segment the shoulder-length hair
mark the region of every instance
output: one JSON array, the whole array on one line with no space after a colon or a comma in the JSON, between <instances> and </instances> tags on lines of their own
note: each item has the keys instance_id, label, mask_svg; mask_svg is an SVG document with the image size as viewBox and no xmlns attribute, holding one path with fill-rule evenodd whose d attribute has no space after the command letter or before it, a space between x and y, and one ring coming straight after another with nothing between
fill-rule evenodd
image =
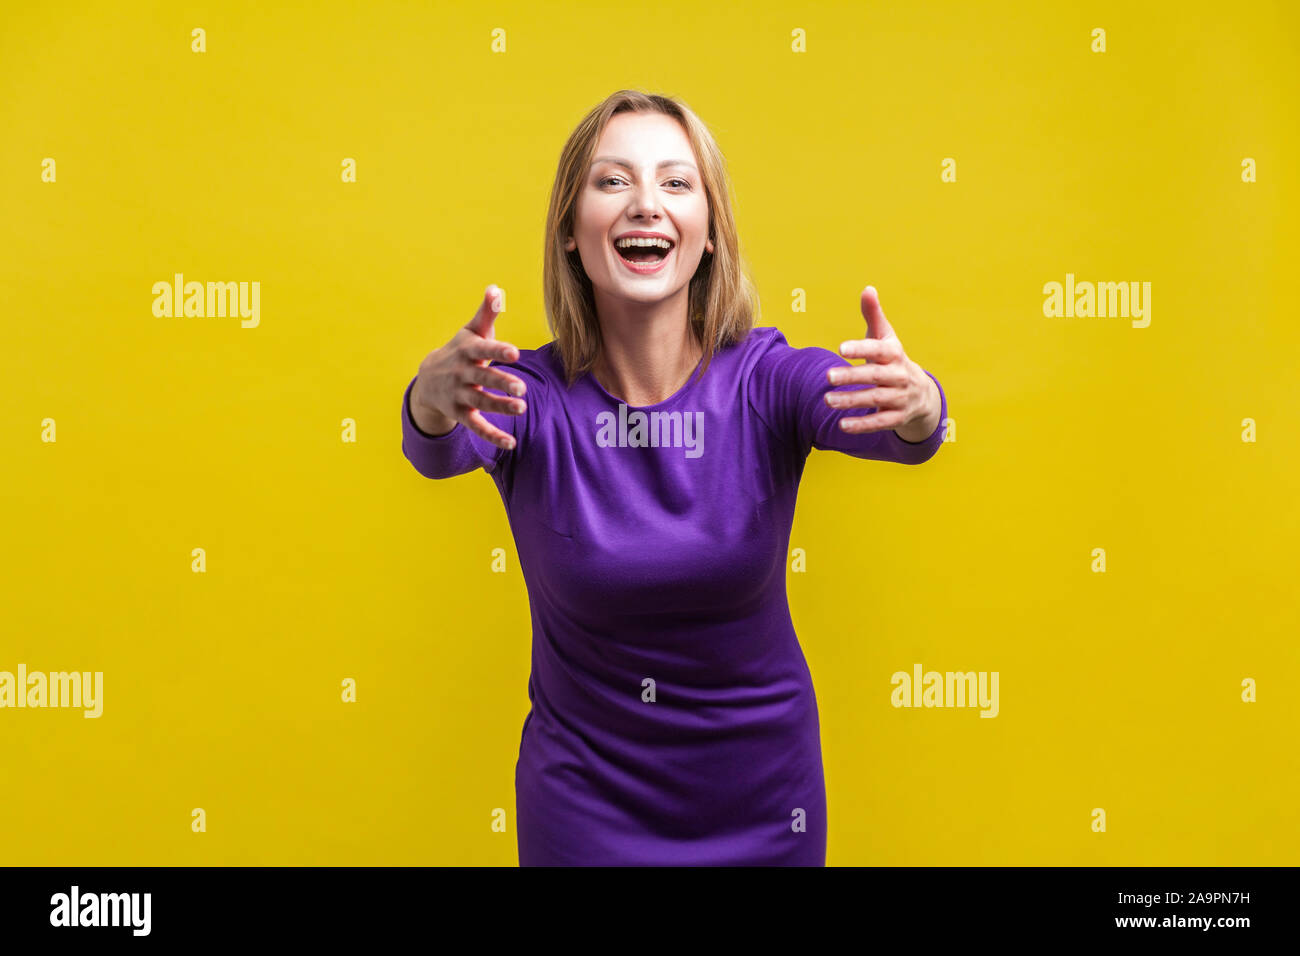
<instances>
[{"instance_id":1,"label":"shoulder-length hair","mask_svg":"<svg viewBox=\"0 0 1300 956\"><path fill-rule=\"evenodd\" d=\"M731 203L731 185L723 156L710 130L686 104L672 97L625 89L612 94L590 111L569 136L560 156L546 219L543 288L547 320L563 363L568 387L593 366L603 344L591 284L577 251L564 251L565 237L572 233L578 197L585 184L599 138L611 117L622 112L659 112L679 120L695 152L709 207L709 237L715 245L712 255L706 250L689 284L688 311L689 326L703 349L701 376L718 349L743 340L754 326L759 307L758 296L742 259Z\"/></svg>"}]
</instances>

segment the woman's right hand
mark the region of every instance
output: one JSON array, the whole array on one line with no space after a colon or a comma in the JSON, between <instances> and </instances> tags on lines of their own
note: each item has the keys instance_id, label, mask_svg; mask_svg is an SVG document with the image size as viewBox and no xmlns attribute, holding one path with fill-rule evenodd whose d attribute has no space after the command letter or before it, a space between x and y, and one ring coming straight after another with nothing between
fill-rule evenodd
<instances>
[{"instance_id":1,"label":"woman's right hand","mask_svg":"<svg viewBox=\"0 0 1300 956\"><path fill-rule=\"evenodd\" d=\"M421 363L411 394L411 414L417 426L430 435L438 436L449 433L458 422L502 448L509 449L515 447L515 439L486 420L479 409L505 414L522 414L527 408L521 397L526 389L523 381L516 376L490 366L490 361L515 362L520 354L510 343L494 339L494 322L500 311L500 289L490 284L474 317L445 345L429 353ZM504 396L494 395L483 390L484 385L509 393Z\"/></svg>"}]
</instances>

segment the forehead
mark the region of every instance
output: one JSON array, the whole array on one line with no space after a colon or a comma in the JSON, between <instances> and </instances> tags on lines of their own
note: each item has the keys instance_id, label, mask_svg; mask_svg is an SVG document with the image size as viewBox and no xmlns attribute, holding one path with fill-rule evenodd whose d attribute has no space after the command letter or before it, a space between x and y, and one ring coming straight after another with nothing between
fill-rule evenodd
<instances>
[{"instance_id":1,"label":"forehead","mask_svg":"<svg viewBox=\"0 0 1300 956\"><path fill-rule=\"evenodd\" d=\"M657 161L663 159L679 159L694 162L694 154L684 128L674 117L659 113L621 113L612 117L602 132L597 144L595 156L619 156L638 162Z\"/></svg>"}]
</instances>

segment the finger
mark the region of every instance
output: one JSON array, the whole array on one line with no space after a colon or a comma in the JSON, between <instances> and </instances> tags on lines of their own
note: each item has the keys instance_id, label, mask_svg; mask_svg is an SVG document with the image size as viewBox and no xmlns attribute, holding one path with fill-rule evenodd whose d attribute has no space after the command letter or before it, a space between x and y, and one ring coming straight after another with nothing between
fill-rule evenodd
<instances>
[{"instance_id":1,"label":"finger","mask_svg":"<svg viewBox=\"0 0 1300 956\"><path fill-rule=\"evenodd\" d=\"M515 447L515 441L512 436L493 425L477 409L471 408L465 413L463 418L457 419L473 431L502 448L511 449Z\"/></svg>"},{"instance_id":2,"label":"finger","mask_svg":"<svg viewBox=\"0 0 1300 956\"><path fill-rule=\"evenodd\" d=\"M906 420L907 414L905 410L891 410L875 414L847 416L840 419L840 427L843 431L855 433L866 433L896 428Z\"/></svg>"},{"instance_id":3,"label":"finger","mask_svg":"<svg viewBox=\"0 0 1300 956\"><path fill-rule=\"evenodd\" d=\"M872 338L848 340L840 344L840 354L846 358L860 358L874 362L889 362L901 359L904 353L902 347L897 338L876 339Z\"/></svg>"},{"instance_id":4,"label":"finger","mask_svg":"<svg viewBox=\"0 0 1300 956\"><path fill-rule=\"evenodd\" d=\"M457 398L461 404L485 410L503 414L521 414L527 409L524 400L507 396L496 395L487 391L480 385L469 384L464 386Z\"/></svg>"},{"instance_id":5,"label":"finger","mask_svg":"<svg viewBox=\"0 0 1300 956\"><path fill-rule=\"evenodd\" d=\"M876 340L894 339L898 338L886 318L880 303L878 294L874 286L868 285L862 292L860 301L861 311L866 320L868 329L867 337Z\"/></svg>"},{"instance_id":6,"label":"finger","mask_svg":"<svg viewBox=\"0 0 1300 956\"><path fill-rule=\"evenodd\" d=\"M485 290L483 298L475 315L465 327L479 336L486 339L494 339L494 322L501 311L504 303L502 290L494 284L490 284Z\"/></svg>"},{"instance_id":7,"label":"finger","mask_svg":"<svg viewBox=\"0 0 1300 956\"><path fill-rule=\"evenodd\" d=\"M525 383L515 375L509 374L495 367L477 366L471 366L466 379L468 383L492 387L517 397L524 395L526 391Z\"/></svg>"},{"instance_id":8,"label":"finger","mask_svg":"<svg viewBox=\"0 0 1300 956\"><path fill-rule=\"evenodd\" d=\"M897 363L881 364L870 363L857 366L839 366L828 370L827 381L834 386L849 384L869 384L895 386L903 386L908 380L906 369Z\"/></svg>"},{"instance_id":9,"label":"finger","mask_svg":"<svg viewBox=\"0 0 1300 956\"><path fill-rule=\"evenodd\" d=\"M825 400L828 405L838 408L863 408L867 407L886 408L902 407L905 403L907 394L905 389L895 388L873 388L853 391L833 391L825 393Z\"/></svg>"},{"instance_id":10,"label":"finger","mask_svg":"<svg viewBox=\"0 0 1300 956\"><path fill-rule=\"evenodd\" d=\"M472 360L486 362L495 361L508 363L517 361L519 357L518 349L508 342L500 340L479 337L475 334L465 339L462 347L465 355Z\"/></svg>"}]
</instances>

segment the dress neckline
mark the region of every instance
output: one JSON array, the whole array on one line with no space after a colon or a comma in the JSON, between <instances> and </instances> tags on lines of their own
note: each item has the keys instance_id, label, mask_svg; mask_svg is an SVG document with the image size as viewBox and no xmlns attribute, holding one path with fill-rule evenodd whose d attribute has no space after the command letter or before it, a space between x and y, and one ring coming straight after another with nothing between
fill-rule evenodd
<instances>
[{"instance_id":1,"label":"dress neckline","mask_svg":"<svg viewBox=\"0 0 1300 956\"><path fill-rule=\"evenodd\" d=\"M657 403L649 405L634 405L614 396L603 387L596 378L590 369L583 375L594 385L597 390L612 402L626 406L629 411L652 411L660 409L675 402L688 392L696 380L697 374L704 360L703 353L684 383L669 397Z\"/></svg>"}]
</instances>

